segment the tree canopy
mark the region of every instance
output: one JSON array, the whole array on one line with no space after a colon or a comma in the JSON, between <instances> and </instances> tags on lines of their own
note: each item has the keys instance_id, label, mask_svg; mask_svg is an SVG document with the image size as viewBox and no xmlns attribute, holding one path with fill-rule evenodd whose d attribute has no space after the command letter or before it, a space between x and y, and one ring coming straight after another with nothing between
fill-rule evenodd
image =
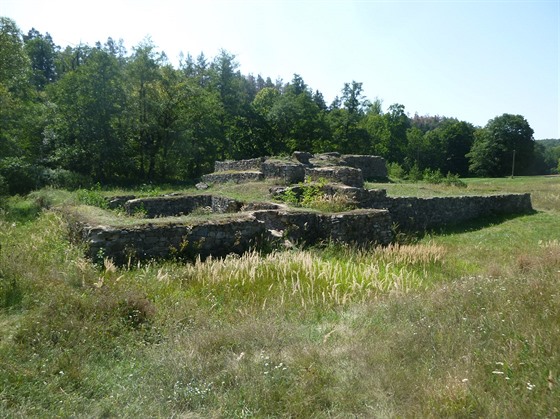
<instances>
[{"instance_id":1,"label":"tree canopy","mask_svg":"<svg viewBox=\"0 0 560 419\"><path fill-rule=\"evenodd\" d=\"M450 117L408 115L403 104L391 104L384 111L382 99L365 97L362 83L354 80L341 86L340 95L328 106L321 91L312 89L297 72L289 82L260 75L242 74L236 56L222 49L213 59L201 53L194 59L190 54L183 58L177 69L148 37L128 53L122 43L109 38L105 43L59 47L48 33L42 34L33 28L24 35L12 19L0 17L0 183L8 181L11 193L24 192L43 183L72 178L77 185L86 182L133 182L187 180L211 171L215 160L288 154L296 150L314 152L335 151L357 154L377 154L405 170L436 170L446 174L500 176L511 174L514 149L516 173L545 173L556 168L559 162L551 147L535 147L532 130L523 116L505 114L490 120L483 129Z\"/></svg>"}]
</instances>

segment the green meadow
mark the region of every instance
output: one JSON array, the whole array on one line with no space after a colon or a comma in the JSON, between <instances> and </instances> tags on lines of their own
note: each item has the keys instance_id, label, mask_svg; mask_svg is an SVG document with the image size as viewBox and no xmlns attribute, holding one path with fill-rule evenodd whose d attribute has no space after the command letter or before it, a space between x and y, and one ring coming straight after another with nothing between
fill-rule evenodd
<instances>
[{"instance_id":1,"label":"green meadow","mask_svg":"<svg viewBox=\"0 0 560 419\"><path fill-rule=\"evenodd\" d=\"M367 186L387 188L389 195L436 196L512 192L531 192L535 214L488 219L418 236L398 236L398 242L385 248L360 249L332 244L304 249L295 248L187 263L163 261L118 268L109 260L98 266L83 258L83 248L69 243L65 223L52 206L77 204L101 196L132 191L76 191L40 190L24 197L8 197L0 205L0 417L206 417L210 418L483 417L560 417L560 177L519 177L512 179L465 179L466 186L433 185L426 183L392 183ZM221 185L218 192L242 199L263 196L266 186Z\"/></svg>"}]
</instances>

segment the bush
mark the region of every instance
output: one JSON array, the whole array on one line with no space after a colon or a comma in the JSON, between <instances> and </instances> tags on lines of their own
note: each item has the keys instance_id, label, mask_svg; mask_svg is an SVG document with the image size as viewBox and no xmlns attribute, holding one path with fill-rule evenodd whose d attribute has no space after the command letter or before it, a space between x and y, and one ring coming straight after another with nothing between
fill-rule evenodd
<instances>
[{"instance_id":1,"label":"bush","mask_svg":"<svg viewBox=\"0 0 560 419\"><path fill-rule=\"evenodd\" d=\"M8 186L8 191L10 195L14 195L18 194L23 195L40 186L40 179L43 168L39 166L33 165L18 157L9 157L0 161L0 174L4 179Z\"/></svg>"},{"instance_id":2,"label":"bush","mask_svg":"<svg viewBox=\"0 0 560 419\"><path fill-rule=\"evenodd\" d=\"M406 175L407 180L414 182L415 182L419 181L423 179L423 174L420 170L418 166L415 164L409 171L407 177Z\"/></svg>"},{"instance_id":3,"label":"bush","mask_svg":"<svg viewBox=\"0 0 560 419\"><path fill-rule=\"evenodd\" d=\"M96 186L89 189L79 189L77 192L77 198L80 203L87 205L94 206L102 208L107 208L109 204L101 192L101 185L97 182Z\"/></svg>"},{"instance_id":4,"label":"bush","mask_svg":"<svg viewBox=\"0 0 560 419\"><path fill-rule=\"evenodd\" d=\"M9 186L4 177L0 175L0 197L3 196L5 196L9 194Z\"/></svg>"},{"instance_id":5,"label":"bush","mask_svg":"<svg viewBox=\"0 0 560 419\"><path fill-rule=\"evenodd\" d=\"M435 170L425 169L423 173L423 180L429 183L435 184L439 184L443 182L444 179L442 174L440 170L439 169Z\"/></svg>"},{"instance_id":6,"label":"bush","mask_svg":"<svg viewBox=\"0 0 560 419\"><path fill-rule=\"evenodd\" d=\"M452 174L448 172L446 177L442 179L442 182L447 185L452 186L463 187L467 187L467 184L463 181L460 178L458 174Z\"/></svg>"},{"instance_id":7,"label":"bush","mask_svg":"<svg viewBox=\"0 0 560 419\"><path fill-rule=\"evenodd\" d=\"M93 184L92 180L89 176L63 169L58 168L56 169L45 169L42 174L41 182L43 186L50 186L54 188L61 189L75 190L82 188L90 188Z\"/></svg>"},{"instance_id":8,"label":"bush","mask_svg":"<svg viewBox=\"0 0 560 419\"><path fill-rule=\"evenodd\" d=\"M402 166L395 162L393 162L388 164L387 168L388 170L388 174L389 178L394 179L404 179L405 177L405 171L402 167Z\"/></svg>"}]
</instances>

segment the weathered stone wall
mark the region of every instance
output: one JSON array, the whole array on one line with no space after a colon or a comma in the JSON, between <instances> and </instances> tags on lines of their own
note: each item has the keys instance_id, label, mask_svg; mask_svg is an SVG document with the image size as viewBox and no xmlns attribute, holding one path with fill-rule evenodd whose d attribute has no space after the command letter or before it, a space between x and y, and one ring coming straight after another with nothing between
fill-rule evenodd
<instances>
[{"instance_id":1,"label":"weathered stone wall","mask_svg":"<svg viewBox=\"0 0 560 419\"><path fill-rule=\"evenodd\" d=\"M392 241L391 218L387 210L360 210L336 214L323 214L308 212L290 212L274 210L264 210L250 214L246 213L234 219L214 221L192 225L176 223L159 225L153 224L130 227L115 227L93 226L80 222L74 222L72 228L74 235L87 245L87 256L96 262L105 257L113 259L118 264L125 264L131 261L178 257L192 259L199 256L204 259L209 256L221 257L230 253L241 254L254 248L259 248L265 244L284 243L284 239L303 244L311 245L332 240L338 242L365 245L377 244L384 245Z\"/></svg>"},{"instance_id":2,"label":"weathered stone wall","mask_svg":"<svg viewBox=\"0 0 560 419\"><path fill-rule=\"evenodd\" d=\"M177 196L168 196L140 198L127 201L124 205L125 211L129 214L134 214L139 212L143 212L147 218L174 216L186 215L200 208L207 208L213 212L218 213L237 212L241 208L242 203L228 198L209 195L182 195Z\"/></svg>"},{"instance_id":3,"label":"weathered stone wall","mask_svg":"<svg viewBox=\"0 0 560 419\"><path fill-rule=\"evenodd\" d=\"M265 224L267 229L282 233L282 237L292 241L311 245L332 240L336 242L363 245L377 244L382 245L388 244L392 241L391 218L389 212L385 210L373 210L358 210L333 214L325 214L306 212L266 211L255 212L254 216Z\"/></svg>"},{"instance_id":4,"label":"weathered stone wall","mask_svg":"<svg viewBox=\"0 0 560 419\"><path fill-rule=\"evenodd\" d=\"M330 182L340 183L346 185L358 188L363 187L364 181L361 170L355 168L340 166L332 166L328 167L306 168L305 173L306 179L313 181L317 181L324 179Z\"/></svg>"},{"instance_id":5,"label":"weathered stone wall","mask_svg":"<svg viewBox=\"0 0 560 419\"><path fill-rule=\"evenodd\" d=\"M203 259L209 256L221 257L231 253L241 254L255 247L260 247L266 232L263 223L259 222L253 217L247 217L243 219L207 223L198 225L183 225L177 224L140 226L128 228L104 227L92 227L85 225L79 225L81 238L87 244L87 256L96 262L104 257L108 257L118 264L126 264L129 260L133 261L177 257L193 259L198 256Z\"/></svg>"},{"instance_id":6,"label":"weathered stone wall","mask_svg":"<svg viewBox=\"0 0 560 419\"><path fill-rule=\"evenodd\" d=\"M262 164L262 172L265 179L276 179L285 184L291 184L303 182L305 177L305 167L299 163L283 162L279 161L269 160Z\"/></svg>"},{"instance_id":7,"label":"weathered stone wall","mask_svg":"<svg viewBox=\"0 0 560 419\"><path fill-rule=\"evenodd\" d=\"M260 171L262 163L267 159L264 156L259 158L250 159L242 160L236 160L216 161L214 170L215 172L232 171Z\"/></svg>"},{"instance_id":8,"label":"weathered stone wall","mask_svg":"<svg viewBox=\"0 0 560 419\"><path fill-rule=\"evenodd\" d=\"M388 175L387 170L386 162L384 158L378 156L366 155L342 155L341 158L345 165L362 170L362 175L365 180L381 180L386 179Z\"/></svg>"},{"instance_id":9,"label":"weathered stone wall","mask_svg":"<svg viewBox=\"0 0 560 419\"><path fill-rule=\"evenodd\" d=\"M244 172L234 172L230 173L220 172L203 175L201 178L202 182L209 183L225 183L229 182L238 183L253 182L265 180L263 174L259 171L246 171Z\"/></svg>"},{"instance_id":10,"label":"weathered stone wall","mask_svg":"<svg viewBox=\"0 0 560 419\"><path fill-rule=\"evenodd\" d=\"M511 214L527 214L533 211L530 194L508 194L506 195L476 196L444 197L421 198L411 197L387 197L383 203L379 202L375 203L375 207L387 208L391 214L392 219L397 225L399 231L421 231L453 225L483 217Z\"/></svg>"}]
</instances>

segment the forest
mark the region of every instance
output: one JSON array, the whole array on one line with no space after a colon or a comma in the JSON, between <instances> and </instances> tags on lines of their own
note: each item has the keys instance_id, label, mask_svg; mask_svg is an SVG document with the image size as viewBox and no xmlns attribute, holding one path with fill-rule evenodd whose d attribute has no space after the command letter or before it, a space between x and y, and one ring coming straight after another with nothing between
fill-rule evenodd
<instances>
[{"instance_id":1,"label":"forest","mask_svg":"<svg viewBox=\"0 0 560 419\"><path fill-rule=\"evenodd\" d=\"M314 152L337 151L350 154L370 154L382 156L388 161L390 172L414 181L429 173L451 174L463 177L524 175L557 173L560 159L560 140L535 141L529 122L521 115L503 114L492 119L482 128L454 117L409 115L404 105L396 103L384 108L382 99L364 97L362 83L355 81L344 83L338 96L329 105L320 91L312 89L297 73L287 82L260 75L242 74L235 56L224 49L211 58L201 53L195 58L187 53L175 67L148 37L129 52L121 41L110 38L104 43L61 47L50 36L33 29L24 34L12 19L0 16L0 194L22 194L46 185L71 189L96 184L130 185L151 182L185 182L212 171L214 160L288 155L295 150Z\"/></svg>"}]
</instances>

